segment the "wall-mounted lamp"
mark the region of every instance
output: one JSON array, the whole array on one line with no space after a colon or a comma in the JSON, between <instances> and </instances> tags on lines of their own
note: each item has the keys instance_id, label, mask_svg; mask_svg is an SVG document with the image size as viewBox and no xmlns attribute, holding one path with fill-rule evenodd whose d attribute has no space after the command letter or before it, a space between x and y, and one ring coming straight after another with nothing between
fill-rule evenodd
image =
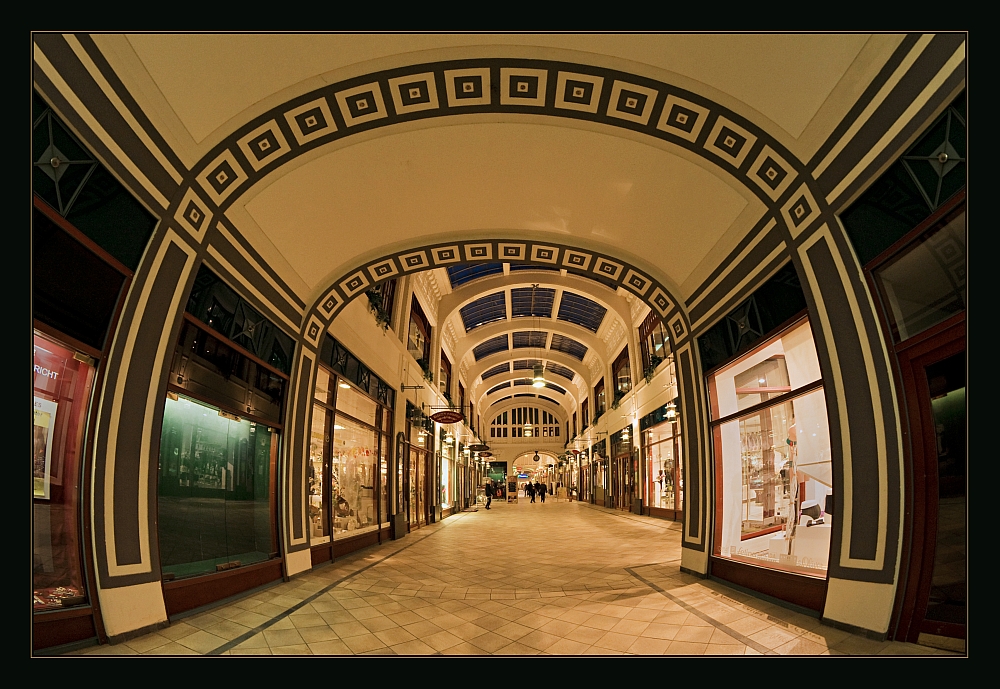
<instances>
[{"instance_id":1,"label":"wall-mounted lamp","mask_svg":"<svg viewBox=\"0 0 1000 689\"><path fill-rule=\"evenodd\" d=\"M666 419L672 421L676 419L677 415L677 409L675 404L672 401L667 404L665 415Z\"/></svg>"}]
</instances>

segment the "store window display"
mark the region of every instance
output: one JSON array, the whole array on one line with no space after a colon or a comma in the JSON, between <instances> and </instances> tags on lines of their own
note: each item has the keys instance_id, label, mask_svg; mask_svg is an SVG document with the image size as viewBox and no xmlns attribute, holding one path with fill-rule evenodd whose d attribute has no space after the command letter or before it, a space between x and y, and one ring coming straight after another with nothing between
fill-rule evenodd
<instances>
[{"instance_id":1,"label":"store window display","mask_svg":"<svg viewBox=\"0 0 1000 689\"><path fill-rule=\"evenodd\" d=\"M676 404L670 403L664 407L674 406L667 413L673 412L675 420L666 420L644 430L642 435L643 451L646 464L645 473L647 480L647 506L652 509L681 511L683 507L683 497L682 446L680 434L680 425L677 421Z\"/></svg>"},{"instance_id":2,"label":"store window display","mask_svg":"<svg viewBox=\"0 0 1000 689\"><path fill-rule=\"evenodd\" d=\"M354 535L373 530L379 525L375 495L378 471L378 440L376 429L378 406L375 402L341 379L338 384L336 406L337 411L331 450L330 492L333 515L333 526L334 538L339 533Z\"/></svg>"},{"instance_id":3,"label":"store window display","mask_svg":"<svg viewBox=\"0 0 1000 689\"><path fill-rule=\"evenodd\" d=\"M33 479L33 608L37 611L63 608L88 603L84 582L79 515L79 484L87 413L95 372L84 356L35 331L33 346L33 436L32 457Z\"/></svg>"},{"instance_id":4,"label":"store window display","mask_svg":"<svg viewBox=\"0 0 1000 689\"><path fill-rule=\"evenodd\" d=\"M175 393L169 393L165 406L160 446L158 504L159 548L162 571L167 579L205 574L266 560L278 554L272 516L272 489L279 445L279 431L261 423L243 419L221 409Z\"/></svg>"},{"instance_id":5,"label":"store window display","mask_svg":"<svg viewBox=\"0 0 1000 689\"><path fill-rule=\"evenodd\" d=\"M828 566L832 520L832 473L828 420L816 348L809 322L804 318L774 338L709 376L709 382L718 494L717 526L714 552L716 556L799 574L825 577Z\"/></svg>"}]
</instances>

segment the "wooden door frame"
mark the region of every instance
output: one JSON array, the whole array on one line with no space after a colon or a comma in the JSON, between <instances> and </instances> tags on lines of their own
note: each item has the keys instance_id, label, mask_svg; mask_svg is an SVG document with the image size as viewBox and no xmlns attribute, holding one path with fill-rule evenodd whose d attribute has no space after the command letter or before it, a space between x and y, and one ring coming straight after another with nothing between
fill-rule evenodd
<instances>
[{"instance_id":1,"label":"wooden door frame","mask_svg":"<svg viewBox=\"0 0 1000 689\"><path fill-rule=\"evenodd\" d=\"M896 350L905 416L909 434L907 471L911 484L906 494L906 510L907 522L904 566L897 591L894 639L915 643L923 629L933 571L937 528L935 509L938 501L937 455L927 450L936 446L935 426L930 406L923 401L930 398L929 384L923 371L929 366L966 350L965 316L964 312L931 329L916 341ZM939 624L937 633L964 638L964 629L958 629L959 625L949 625L948 630Z\"/></svg>"}]
</instances>

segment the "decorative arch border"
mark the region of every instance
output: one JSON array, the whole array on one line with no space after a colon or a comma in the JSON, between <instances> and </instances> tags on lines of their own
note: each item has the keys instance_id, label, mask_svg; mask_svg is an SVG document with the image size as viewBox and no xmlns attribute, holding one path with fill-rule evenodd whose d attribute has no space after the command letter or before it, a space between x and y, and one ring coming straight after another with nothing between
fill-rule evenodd
<instances>
[{"instance_id":1,"label":"decorative arch border","mask_svg":"<svg viewBox=\"0 0 1000 689\"><path fill-rule=\"evenodd\" d=\"M804 165L764 129L733 111L701 95L657 79L589 64L522 58L481 58L422 63L369 73L318 88L278 105L251 120L220 142L194 166L169 207L169 216L199 244L205 242L210 229L245 192L283 165L310 151L364 132L413 121L472 114L523 114L599 123L684 148L725 172L760 198L773 216L784 217L793 236L818 219L820 194ZM682 340L691 329L686 317L680 318L677 298L638 269L613 257L568 246L500 240L489 242L467 242L420 247L366 264L337 279L323 297L307 309L302 319L302 338L310 344L349 301L378 282L422 268L442 267L455 262L513 260L591 272L642 297L668 323L682 323L674 336Z\"/></svg>"}]
</instances>

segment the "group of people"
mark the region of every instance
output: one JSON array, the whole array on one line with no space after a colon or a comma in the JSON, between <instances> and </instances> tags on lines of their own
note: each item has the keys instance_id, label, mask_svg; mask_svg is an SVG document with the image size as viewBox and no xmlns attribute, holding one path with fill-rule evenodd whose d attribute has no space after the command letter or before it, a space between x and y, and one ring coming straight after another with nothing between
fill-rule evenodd
<instances>
[{"instance_id":1,"label":"group of people","mask_svg":"<svg viewBox=\"0 0 1000 689\"><path fill-rule=\"evenodd\" d=\"M536 496L540 496L541 502L544 503L546 494L549 490L546 484L537 481L533 483L529 482L525 483L525 494L529 497L531 503L536 502ZM494 497L502 498L504 490L502 486L495 481L490 480L486 483L485 490L485 510L491 509L491 504Z\"/></svg>"},{"instance_id":2,"label":"group of people","mask_svg":"<svg viewBox=\"0 0 1000 689\"><path fill-rule=\"evenodd\" d=\"M542 503L545 503L545 496L548 490L546 484L537 482L537 480L533 485L530 481L525 484L525 494L530 498L530 502L533 503L536 501L536 495L540 497Z\"/></svg>"}]
</instances>

